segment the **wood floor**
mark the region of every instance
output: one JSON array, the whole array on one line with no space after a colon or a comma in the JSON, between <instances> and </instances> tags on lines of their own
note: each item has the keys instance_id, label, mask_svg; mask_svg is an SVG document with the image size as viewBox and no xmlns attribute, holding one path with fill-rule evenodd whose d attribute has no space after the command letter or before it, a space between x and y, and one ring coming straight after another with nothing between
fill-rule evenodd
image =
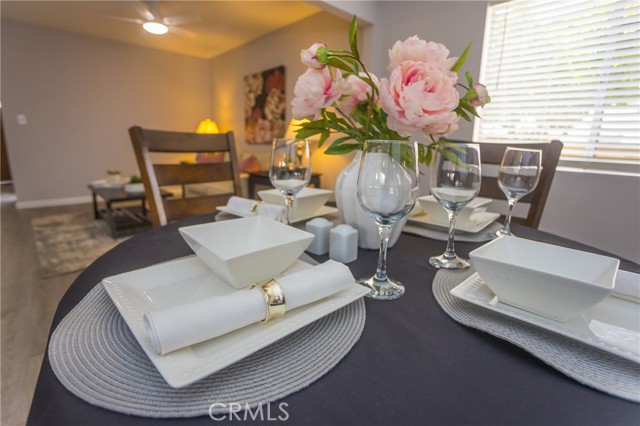
<instances>
[{"instance_id":1,"label":"wood floor","mask_svg":"<svg viewBox=\"0 0 640 426\"><path fill-rule=\"evenodd\" d=\"M0 212L1 229L0 234L1 255L0 260L0 306L1 321L0 325L1 343L0 347L1 365L0 409L1 413L0 424L4 426L24 425L26 421L45 348L50 325L58 302L78 274L77 272L42 279L39 274L37 257L30 222L35 217L60 213L86 211L91 210L91 204L18 210L10 199L7 203L3 200Z\"/></svg>"}]
</instances>

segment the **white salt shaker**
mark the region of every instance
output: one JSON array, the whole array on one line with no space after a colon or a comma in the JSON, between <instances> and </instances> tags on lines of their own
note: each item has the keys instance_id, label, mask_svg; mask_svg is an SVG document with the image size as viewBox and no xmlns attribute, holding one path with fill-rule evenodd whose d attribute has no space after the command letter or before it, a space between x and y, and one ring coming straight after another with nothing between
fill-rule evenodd
<instances>
[{"instance_id":1,"label":"white salt shaker","mask_svg":"<svg viewBox=\"0 0 640 426\"><path fill-rule=\"evenodd\" d=\"M317 255L323 255L329 252L330 236L330 232L333 226L333 224L328 220L324 218L315 218L305 223L305 227L306 231L314 234L314 238L307 250L311 253Z\"/></svg>"},{"instance_id":2,"label":"white salt shaker","mask_svg":"<svg viewBox=\"0 0 640 426\"><path fill-rule=\"evenodd\" d=\"M349 225L341 224L330 231L330 240L329 257L334 260L344 263L349 263L357 259L358 249L358 231Z\"/></svg>"}]
</instances>

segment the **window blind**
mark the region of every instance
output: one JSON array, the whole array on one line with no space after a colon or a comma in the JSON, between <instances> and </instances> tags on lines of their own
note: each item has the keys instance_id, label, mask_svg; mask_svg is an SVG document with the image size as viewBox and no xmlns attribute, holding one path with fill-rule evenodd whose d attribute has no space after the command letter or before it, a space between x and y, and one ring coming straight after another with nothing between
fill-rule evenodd
<instances>
[{"instance_id":1,"label":"window blind","mask_svg":"<svg viewBox=\"0 0 640 426\"><path fill-rule=\"evenodd\" d=\"M631 171L640 174L640 3L636 0L513 0L489 6L486 25L480 81L488 87L492 102L481 111L481 119L474 122L474 140L501 142L526 142L558 139L564 143L560 165L595 169Z\"/></svg>"}]
</instances>

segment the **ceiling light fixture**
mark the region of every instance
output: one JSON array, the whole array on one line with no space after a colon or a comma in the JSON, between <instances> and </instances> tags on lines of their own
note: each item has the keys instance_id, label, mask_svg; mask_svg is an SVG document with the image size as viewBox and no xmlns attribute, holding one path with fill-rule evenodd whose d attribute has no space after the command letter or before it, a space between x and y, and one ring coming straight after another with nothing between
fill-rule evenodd
<instances>
[{"instance_id":1,"label":"ceiling light fixture","mask_svg":"<svg viewBox=\"0 0 640 426\"><path fill-rule=\"evenodd\" d=\"M145 22L143 25L144 30L145 30L150 33L158 35L166 34L168 31L168 27L165 25L161 23L157 22Z\"/></svg>"}]
</instances>

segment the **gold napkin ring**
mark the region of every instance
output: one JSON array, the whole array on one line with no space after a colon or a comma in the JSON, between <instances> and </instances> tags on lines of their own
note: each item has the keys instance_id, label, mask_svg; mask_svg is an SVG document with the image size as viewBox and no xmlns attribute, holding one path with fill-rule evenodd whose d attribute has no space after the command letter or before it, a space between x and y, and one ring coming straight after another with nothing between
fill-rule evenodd
<instances>
[{"instance_id":1,"label":"gold napkin ring","mask_svg":"<svg viewBox=\"0 0 640 426\"><path fill-rule=\"evenodd\" d=\"M258 207L262 202L262 200L255 200L250 210L251 213L255 213L256 212Z\"/></svg>"},{"instance_id":2,"label":"gold napkin ring","mask_svg":"<svg viewBox=\"0 0 640 426\"><path fill-rule=\"evenodd\" d=\"M265 317L261 322L266 322L271 319L283 316L286 311L286 302L284 293L280 285L273 279L262 285L252 284L250 289L259 288L263 294L266 303L267 313Z\"/></svg>"}]
</instances>

